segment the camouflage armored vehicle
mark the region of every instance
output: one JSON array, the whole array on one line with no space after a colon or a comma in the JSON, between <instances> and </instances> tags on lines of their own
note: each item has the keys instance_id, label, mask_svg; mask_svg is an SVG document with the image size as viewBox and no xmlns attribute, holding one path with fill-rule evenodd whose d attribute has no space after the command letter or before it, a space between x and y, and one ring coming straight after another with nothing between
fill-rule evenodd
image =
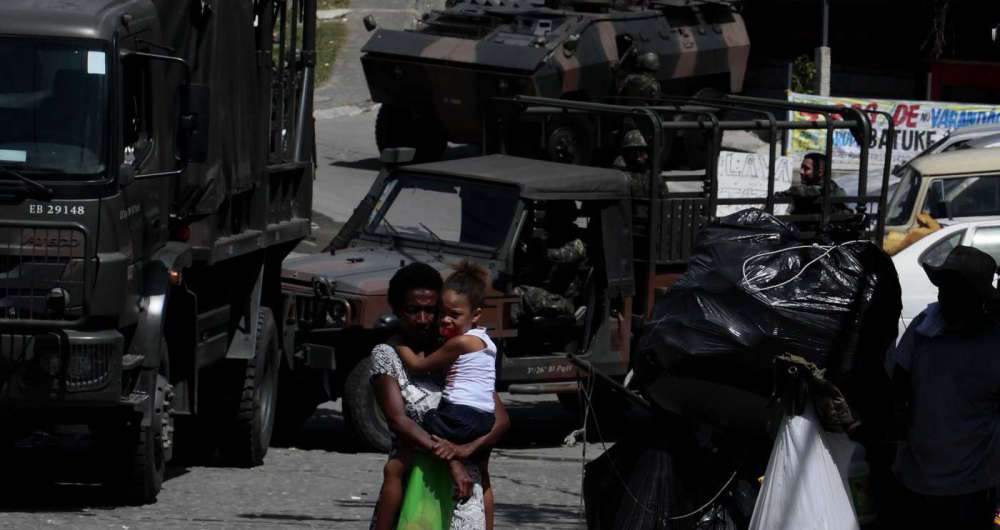
<instances>
[{"instance_id":1,"label":"camouflage armored vehicle","mask_svg":"<svg viewBox=\"0 0 1000 530\"><path fill-rule=\"evenodd\" d=\"M687 96L709 87L724 93L741 91L750 47L747 32L735 1L701 0L619 1L609 0L453 0L446 9L426 14L415 30L376 29L362 51L362 61L372 100L382 104L376 123L377 147L415 146L418 160L438 160L447 143L481 143L483 116L491 97L525 95L588 101L598 101L630 91L628 87L654 84L664 94ZM583 153L587 147L578 145L587 133L569 125L551 128L549 144L554 146L549 158L554 160L587 161L555 150Z\"/></svg>"},{"instance_id":2,"label":"camouflage armored vehicle","mask_svg":"<svg viewBox=\"0 0 1000 530\"><path fill-rule=\"evenodd\" d=\"M44 1L8 0L0 3L0 332L0 451L40 430L58 437L70 425L87 427L96 444L107 484L127 502L154 502L175 448L175 417L178 439L213 443L230 464L260 465L271 438L282 346L279 269L282 258L309 232L313 173L312 81L315 32L315 0L217 0L213 1L131 0Z\"/></svg>"},{"instance_id":3,"label":"camouflage armored vehicle","mask_svg":"<svg viewBox=\"0 0 1000 530\"><path fill-rule=\"evenodd\" d=\"M287 259L282 274L288 332L295 335L297 365L314 367L327 373L326 399L343 398L349 423L361 440L385 450L390 439L368 380L368 353L390 331L394 320L386 299L388 281L403 264L424 261L446 274L450 264L469 257L488 266L494 279L482 321L499 347L497 387L515 393L573 393L580 375L571 355L614 380L622 381L631 367L634 332L651 314L655 292L667 287L683 273L698 229L722 206L756 205L773 212L776 205L790 201L775 194L775 162L780 134L772 134L770 165L759 197L721 197L716 165L723 130L824 128L828 125L784 122L789 103L740 101L710 104L699 100L680 105L635 107L523 97L506 102L519 114L574 111L608 120L630 119L651 130L649 166L637 173L498 154L406 166L405 148L383 151L384 169L331 246L334 252ZM831 196L820 213L790 217L827 231L834 223L852 222L863 231L882 232L885 196L865 196L836 199L862 205L854 212L833 212ZM712 138L703 171L673 171L663 153L667 135L682 129L705 133ZM727 108L737 107L759 119L742 121L678 120L684 116ZM850 128L869 135L868 120L853 109L851 119L832 119L832 107L809 107L828 114L830 129ZM539 286L555 296L538 303L534 294ZM867 190L866 169L859 169L860 189ZM640 193L631 181L637 177L647 182Z\"/></svg>"}]
</instances>

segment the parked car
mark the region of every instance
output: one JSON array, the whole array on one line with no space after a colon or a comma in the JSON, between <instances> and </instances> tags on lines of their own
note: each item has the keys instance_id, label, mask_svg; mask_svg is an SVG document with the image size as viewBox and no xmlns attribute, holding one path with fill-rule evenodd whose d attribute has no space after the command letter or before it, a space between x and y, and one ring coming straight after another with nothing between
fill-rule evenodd
<instances>
[{"instance_id":1,"label":"parked car","mask_svg":"<svg viewBox=\"0 0 1000 530\"><path fill-rule=\"evenodd\" d=\"M940 265L953 248L959 245L973 246L988 253L1000 263L1000 218L983 221L967 222L950 225L930 234L893 256L893 261L899 275L902 292L902 300L903 306L900 325L900 334L911 322L929 304L937 300L937 289L929 280L923 269L923 264Z\"/></svg>"},{"instance_id":2,"label":"parked car","mask_svg":"<svg viewBox=\"0 0 1000 530\"><path fill-rule=\"evenodd\" d=\"M964 127L952 130L946 135L929 146L923 151L905 163L896 166L893 170L894 175L900 176L905 168L922 157L935 154L960 150L1000 147L1000 124L987 124Z\"/></svg>"},{"instance_id":3,"label":"parked car","mask_svg":"<svg viewBox=\"0 0 1000 530\"><path fill-rule=\"evenodd\" d=\"M926 213L944 225L964 221L982 220L1000 216L1000 149L974 149L925 156L913 161L901 174L901 180L889 203L886 222L888 240L901 236L917 225L917 214Z\"/></svg>"}]
</instances>

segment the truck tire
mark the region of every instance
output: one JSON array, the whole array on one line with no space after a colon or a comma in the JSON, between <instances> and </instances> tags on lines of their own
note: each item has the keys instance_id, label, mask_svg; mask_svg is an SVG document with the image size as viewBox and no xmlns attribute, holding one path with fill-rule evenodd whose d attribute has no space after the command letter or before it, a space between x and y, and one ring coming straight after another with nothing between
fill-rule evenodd
<instances>
[{"instance_id":1,"label":"truck tire","mask_svg":"<svg viewBox=\"0 0 1000 530\"><path fill-rule=\"evenodd\" d=\"M343 400L343 410L346 423L360 443L366 448L383 453L388 453L391 449L391 436L389 428L376 399L373 388L369 380L369 372L371 365L371 357L366 357L353 368L346 379Z\"/></svg>"},{"instance_id":2,"label":"truck tire","mask_svg":"<svg viewBox=\"0 0 1000 530\"><path fill-rule=\"evenodd\" d=\"M227 368L230 372L232 384L238 385L235 403L229 404L237 409L231 413L233 422L222 448L223 459L235 466L250 467L262 464L270 443L274 425L279 378L280 354L273 315L269 308L260 308L258 316L258 330L254 359L232 362Z\"/></svg>"},{"instance_id":3,"label":"truck tire","mask_svg":"<svg viewBox=\"0 0 1000 530\"><path fill-rule=\"evenodd\" d=\"M114 496L129 505L141 505L154 503L161 489L167 463L172 459L173 439L173 417L171 403L173 392L166 373L149 373L143 377L155 377L155 391L149 404L150 423L143 427L141 418L135 417L111 428L105 433L112 458L110 473L105 485L110 487ZM161 345L164 360L160 363L166 366L166 347ZM165 368L161 368L160 372L165 372Z\"/></svg>"},{"instance_id":4,"label":"truck tire","mask_svg":"<svg viewBox=\"0 0 1000 530\"><path fill-rule=\"evenodd\" d=\"M380 152L386 148L401 147L413 147L416 151L414 158L414 162L426 162L437 161L441 159L447 146L447 140L445 132L442 127L431 118L423 118L415 119L409 109L392 105L382 104L376 118L375 131L376 143Z\"/></svg>"}]
</instances>

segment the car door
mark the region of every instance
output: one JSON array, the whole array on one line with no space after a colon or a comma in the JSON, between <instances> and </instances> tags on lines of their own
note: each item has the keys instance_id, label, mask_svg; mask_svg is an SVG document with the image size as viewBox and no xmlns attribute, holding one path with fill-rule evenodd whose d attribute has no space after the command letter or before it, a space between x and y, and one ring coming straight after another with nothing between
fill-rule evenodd
<instances>
[{"instance_id":1,"label":"car door","mask_svg":"<svg viewBox=\"0 0 1000 530\"><path fill-rule=\"evenodd\" d=\"M995 222L983 223L976 224L968 239L970 245L989 254L1000 265L1000 221Z\"/></svg>"}]
</instances>

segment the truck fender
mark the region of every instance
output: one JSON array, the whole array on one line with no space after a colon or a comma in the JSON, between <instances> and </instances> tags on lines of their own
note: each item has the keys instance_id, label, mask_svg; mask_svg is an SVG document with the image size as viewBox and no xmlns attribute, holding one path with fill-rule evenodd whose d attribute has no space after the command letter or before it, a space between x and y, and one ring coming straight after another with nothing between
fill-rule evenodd
<instances>
[{"instance_id":1,"label":"truck fender","mask_svg":"<svg viewBox=\"0 0 1000 530\"><path fill-rule=\"evenodd\" d=\"M144 354L143 368L159 368L159 350L164 330L168 294L170 290L170 271L180 272L191 264L191 252L189 244L177 242L168 242L150 258L146 265L143 277L143 315L140 319L137 331L138 346ZM150 352L157 352L149 356Z\"/></svg>"}]
</instances>

